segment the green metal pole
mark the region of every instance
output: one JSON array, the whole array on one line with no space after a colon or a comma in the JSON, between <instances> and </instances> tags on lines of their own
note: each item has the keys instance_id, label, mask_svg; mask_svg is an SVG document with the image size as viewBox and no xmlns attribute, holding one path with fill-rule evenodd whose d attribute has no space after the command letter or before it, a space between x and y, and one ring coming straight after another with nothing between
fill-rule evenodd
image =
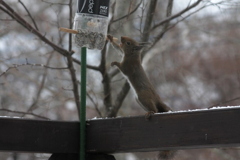
<instances>
[{"instance_id":1,"label":"green metal pole","mask_svg":"<svg viewBox=\"0 0 240 160\"><path fill-rule=\"evenodd\" d=\"M85 160L85 142L86 124L86 53L87 55L86 47L82 47L81 50L81 101L80 116L80 160Z\"/></svg>"}]
</instances>

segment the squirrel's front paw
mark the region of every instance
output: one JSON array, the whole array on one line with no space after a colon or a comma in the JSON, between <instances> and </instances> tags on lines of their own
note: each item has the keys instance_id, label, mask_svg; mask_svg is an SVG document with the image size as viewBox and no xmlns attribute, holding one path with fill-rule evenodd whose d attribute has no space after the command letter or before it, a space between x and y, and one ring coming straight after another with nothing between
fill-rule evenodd
<instances>
[{"instance_id":1,"label":"squirrel's front paw","mask_svg":"<svg viewBox=\"0 0 240 160\"><path fill-rule=\"evenodd\" d=\"M145 114L145 118L146 120L150 120L151 116L155 113L154 111L150 111Z\"/></svg>"}]
</instances>

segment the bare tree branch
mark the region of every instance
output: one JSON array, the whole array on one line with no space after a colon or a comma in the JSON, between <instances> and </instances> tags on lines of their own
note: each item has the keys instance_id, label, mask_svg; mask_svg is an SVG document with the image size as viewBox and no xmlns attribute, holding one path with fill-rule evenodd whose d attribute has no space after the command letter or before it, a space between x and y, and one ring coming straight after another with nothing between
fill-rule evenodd
<instances>
[{"instance_id":1,"label":"bare tree branch","mask_svg":"<svg viewBox=\"0 0 240 160\"><path fill-rule=\"evenodd\" d=\"M0 19L0 21L16 21L13 19ZM1 6L0 5L0 7L1 7Z\"/></svg>"},{"instance_id":2,"label":"bare tree branch","mask_svg":"<svg viewBox=\"0 0 240 160\"><path fill-rule=\"evenodd\" d=\"M76 106L78 110L78 113L80 113L80 109L81 105L80 104L80 99L78 85L76 74L73 63L73 60L71 54L67 57L67 59L68 65L72 81L73 87L73 92L75 100ZM72 28L72 0L69 0L69 28ZM69 34L69 52L71 52L72 48L72 34ZM80 119L80 114L79 117Z\"/></svg>"},{"instance_id":3,"label":"bare tree branch","mask_svg":"<svg viewBox=\"0 0 240 160\"><path fill-rule=\"evenodd\" d=\"M37 108L37 104L39 100L40 96L45 84L46 78L48 73L48 69L46 67L45 70L43 74L41 82L39 88L35 97L36 97L34 101L27 111L27 112L31 112L35 109ZM51 59L53 55L54 54L50 54L50 55L47 61L47 65L49 65Z\"/></svg>"},{"instance_id":4,"label":"bare tree branch","mask_svg":"<svg viewBox=\"0 0 240 160\"><path fill-rule=\"evenodd\" d=\"M68 65L72 81L73 87L73 92L75 100L76 106L78 110L78 113L80 113L80 99L78 87L78 82L76 76L75 69L74 69L72 57L70 55L67 57ZM80 115L79 116L80 118Z\"/></svg>"},{"instance_id":5,"label":"bare tree branch","mask_svg":"<svg viewBox=\"0 0 240 160\"><path fill-rule=\"evenodd\" d=\"M131 11L132 6L134 2L133 1L135 0L131 0L130 4L128 8L128 13L127 20L129 16L129 14Z\"/></svg>"},{"instance_id":6,"label":"bare tree branch","mask_svg":"<svg viewBox=\"0 0 240 160\"><path fill-rule=\"evenodd\" d=\"M25 5L21 0L18 0L19 2L24 8L28 14L28 15L32 21L34 25L36 30L39 30L35 21L31 14Z\"/></svg>"},{"instance_id":7,"label":"bare tree branch","mask_svg":"<svg viewBox=\"0 0 240 160\"><path fill-rule=\"evenodd\" d=\"M121 72L116 68L114 68L109 74L109 76L111 79L119 73Z\"/></svg>"},{"instance_id":8,"label":"bare tree branch","mask_svg":"<svg viewBox=\"0 0 240 160\"><path fill-rule=\"evenodd\" d=\"M110 109L108 113L107 112L107 117L116 117L119 109L120 109L121 106L126 96L130 89L130 86L128 82L126 80L122 88L122 89L118 94L116 99L115 102L114 106L111 108Z\"/></svg>"},{"instance_id":9,"label":"bare tree branch","mask_svg":"<svg viewBox=\"0 0 240 160\"><path fill-rule=\"evenodd\" d=\"M149 6L148 12L146 18L144 27L142 36L142 40L143 42L147 42L149 41L149 37L150 33L149 30L150 30L153 19L157 4L157 0L151 0ZM147 52L143 52L142 55L142 60L143 58Z\"/></svg>"},{"instance_id":10,"label":"bare tree branch","mask_svg":"<svg viewBox=\"0 0 240 160\"><path fill-rule=\"evenodd\" d=\"M66 50L58 46L52 42L43 35L37 30L34 28L18 14L8 5L2 0L0 3L6 8L4 8L0 6L1 11L2 10L19 23L25 28L30 31L30 32L34 34L44 42L46 43L59 53L64 56L67 57L70 53ZM87 68L92 69L98 71L99 71L99 68L95 66L87 65ZM81 65L81 62L78 60L72 57L72 60L76 63L80 65Z\"/></svg>"},{"instance_id":11,"label":"bare tree branch","mask_svg":"<svg viewBox=\"0 0 240 160\"><path fill-rule=\"evenodd\" d=\"M175 26L180 22L184 21L187 18L203 9L211 5L205 5L201 7L185 16L184 17L180 16L181 17L183 17L181 19L174 23L175 24L170 25L170 21L169 21L164 24L163 23L163 27L161 31L155 38L154 42L152 44L145 52L147 52L153 47L157 44L157 43L163 36L166 32ZM172 11L171 5L174 3L170 2L172 0L169 0L168 8L169 12L168 10L166 16L167 17L171 16L171 12L173 11L170 12L171 9Z\"/></svg>"},{"instance_id":12,"label":"bare tree branch","mask_svg":"<svg viewBox=\"0 0 240 160\"><path fill-rule=\"evenodd\" d=\"M19 114L30 115L43 119L49 120L49 118L38 115L34 113L25 112L19 111L14 111L9 109L1 108L0 107L0 111L10 112Z\"/></svg>"},{"instance_id":13,"label":"bare tree branch","mask_svg":"<svg viewBox=\"0 0 240 160\"><path fill-rule=\"evenodd\" d=\"M5 10L5 14L6 13L13 18L22 25L28 30L32 33L39 37L41 40L50 45L53 49L57 51L61 54L65 56L66 56L70 53L69 52L53 43L44 36L37 30L34 28L18 14L8 5L3 1L1 1L1 4L7 9L7 13Z\"/></svg>"},{"instance_id":14,"label":"bare tree branch","mask_svg":"<svg viewBox=\"0 0 240 160\"><path fill-rule=\"evenodd\" d=\"M129 13L128 14L121 17L115 20L113 20L109 23L111 24L121 20L128 17L135 12L136 12L140 5L141 5L142 1L142 0L141 1L135 8L136 9L134 9Z\"/></svg>"},{"instance_id":15,"label":"bare tree branch","mask_svg":"<svg viewBox=\"0 0 240 160\"><path fill-rule=\"evenodd\" d=\"M155 37L155 39L150 48L147 50L146 51L144 54L146 54L149 49L151 48L161 39L162 39L163 35L165 34L169 27L170 21L166 21L163 25L161 32ZM166 17L170 17L172 13L173 1L174 0L169 0L168 3L166 13Z\"/></svg>"},{"instance_id":16,"label":"bare tree branch","mask_svg":"<svg viewBox=\"0 0 240 160\"><path fill-rule=\"evenodd\" d=\"M54 5L68 5L70 4L60 3L56 3L43 0L41 1L49 4L51 5L49 6Z\"/></svg>"},{"instance_id":17,"label":"bare tree branch","mask_svg":"<svg viewBox=\"0 0 240 160\"><path fill-rule=\"evenodd\" d=\"M226 104L230 102L232 102L240 99L239 95L238 97L233 98L229 100L224 101L213 105L207 108L209 109L215 107L222 106L220 105Z\"/></svg>"},{"instance_id":18,"label":"bare tree branch","mask_svg":"<svg viewBox=\"0 0 240 160\"><path fill-rule=\"evenodd\" d=\"M101 118L102 116L102 115L98 107L98 104L96 103L95 102L88 92L87 91L87 96L89 99L93 104L96 111Z\"/></svg>"},{"instance_id":19,"label":"bare tree branch","mask_svg":"<svg viewBox=\"0 0 240 160\"><path fill-rule=\"evenodd\" d=\"M73 13L72 8L72 0L69 0L68 9L69 7L69 28L71 29L73 25L72 19L73 15L72 11ZM71 52L72 50L72 35L70 32L69 37L69 46L68 51Z\"/></svg>"},{"instance_id":20,"label":"bare tree branch","mask_svg":"<svg viewBox=\"0 0 240 160\"><path fill-rule=\"evenodd\" d=\"M180 16L193 8L197 6L199 5L197 4L201 4L199 3L203 1L204 0L199 0L197 1L191 5L187 7L178 13L175 14L166 18L157 24L152 27L151 30L152 31L165 23L170 21Z\"/></svg>"},{"instance_id":21,"label":"bare tree branch","mask_svg":"<svg viewBox=\"0 0 240 160\"><path fill-rule=\"evenodd\" d=\"M187 15L183 17L181 17L181 19L174 23L169 26L165 31L166 32L177 25L178 23L183 21L194 14L198 12L204 8L208 6L204 6L200 8L195 11L190 13ZM153 44L151 47L154 46Z\"/></svg>"},{"instance_id":22,"label":"bare tree branch","mask_svg":"<svg viewBox=\"0 0 240 160\"><path fill-rule=\"evenodd\" d=\"M150 30L153 19L157 4L157 0L151 0L149 6L147 14L145 20L143 31L142 39L140 39L144 42L147 42L149 38L150 33L149 30Z\"/></svg>"},{"instance_id":23,"label":"bare tree branch","mask_svg":"<svg viewBox=\"0 0 240 160\"><path fill-rule=\"evenodd\" d=\"M19 23L24 26L24 24L20 21L16 20L13 15L12 15L10 11L8 11L5 7L4 9L1 5L0 7L0 11L1 10L7 14L11 17L13 18L11 19L14 19ZM0 1L0 3L3 3L3 1L4 0Z\"/></svg>"},{"instance_id":24,"label":"bare tree branch","mask_svg":"<svg viewBox=\"0 0 240 160\"><path fill-rule=\"evenodd\" d=\"M102 74L102 80L104 95L104 99L103 101L107 111L112 107L112 103L111 88L111 84L110 86L111 79L109 78L109 74L107 73L106 62L106 56L107 46L107 42L106 42L104 47L102 51L101 52L101 61L99 66L101 74Z\"/></svg>"},{"instance_id":25,"label":"bare tree branch","mask_svg":"<svg viewBox=\"0 0 240 160\"><path fill-rule=\"evenodd\" d=\"M47 65L41 64L33 64L28 62L26 58L26 63L22 64L13 64L13 66L8 68L8 69L0 74L0 78L2 76L12 69L17 69L18 67L25 66L33 66L42 67L50 69L59 70L64 69L68 69L68 67L61 67L63 68L59 67L51 67Z\"/></svg>"}]
</instances>

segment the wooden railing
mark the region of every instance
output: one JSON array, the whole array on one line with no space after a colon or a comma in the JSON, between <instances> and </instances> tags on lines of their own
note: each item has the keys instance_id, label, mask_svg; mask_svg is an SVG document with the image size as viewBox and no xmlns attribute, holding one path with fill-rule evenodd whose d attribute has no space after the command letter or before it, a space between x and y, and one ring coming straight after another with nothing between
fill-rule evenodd
<instances>
[{"instance_id":1,"label":"wooden railing","mask_svg":"<svg viewBox=\"0 0 240 160\"><path fill-rule=\"evenodd\" d=\"M88 154L102 153L107 154L122 152L156 151L169 149L172 150L202 148L225 147L233 147L240 146L240 108L234 108L216 109L184 112L157 114L151 116L150 120L146 120L144 116L115 118L97 119L87 121L86 132L86 150ZM40 120L35 120L12 118L0 118L0 151L36 152L41 153L77 154L79 151L79 122L46 121Z\"/></svg>"}]
</instances>

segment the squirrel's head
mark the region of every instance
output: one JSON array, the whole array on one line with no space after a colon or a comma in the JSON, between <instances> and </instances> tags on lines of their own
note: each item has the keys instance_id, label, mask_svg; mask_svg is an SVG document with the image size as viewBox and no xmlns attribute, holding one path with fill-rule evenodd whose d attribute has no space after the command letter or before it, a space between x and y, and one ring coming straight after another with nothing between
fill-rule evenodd
<instances>
[{"instance_id":1,"label":"squirrel's head","mask_svg":"<svg viewBox=\"0 0 240 160\"><path fill-rule=\"evenodd\" d=\"M128 56L136 54L140 54L140 51L146 46L144 45L143 45L128 37L123 37L125 36L121 37L121 43L120 45L123 50L125 55Z\"/></svg>"}]
</instances>

